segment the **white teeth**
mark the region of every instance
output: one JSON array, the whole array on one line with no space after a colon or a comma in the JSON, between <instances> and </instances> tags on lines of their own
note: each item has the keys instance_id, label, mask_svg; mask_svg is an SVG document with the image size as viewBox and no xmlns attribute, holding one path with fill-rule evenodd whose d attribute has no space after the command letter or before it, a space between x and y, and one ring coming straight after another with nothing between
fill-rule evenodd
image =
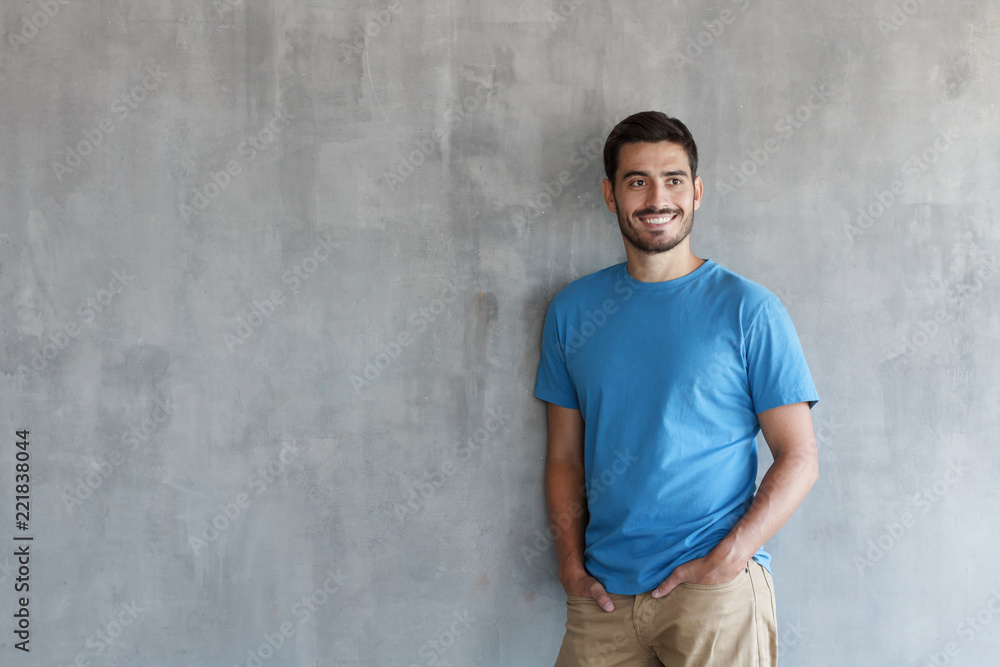
<instances>
[{"instance_id":1,"label":"white teeth","mask_svg":"<svg viewBox=\"0 0 1000 667\"><path fill-rule=\"evenodd\" d=\"M667 223L674 217L672 216L668 217L662 217L646 219L645 222L648 224L658 225Z\"/></svg>"}]
</instances>

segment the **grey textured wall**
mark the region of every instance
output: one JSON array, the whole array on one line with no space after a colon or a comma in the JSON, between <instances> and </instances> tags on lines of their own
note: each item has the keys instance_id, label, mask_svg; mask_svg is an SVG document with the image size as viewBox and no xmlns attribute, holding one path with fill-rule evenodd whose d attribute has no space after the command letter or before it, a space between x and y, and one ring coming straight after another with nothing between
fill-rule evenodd
<instances>
[{"instance_id":1,"label":"grey textured wall","mask_svg":"<svg viewBox=\"0 0 1000 667\"><path fill-rule=\"evenodd\" d=\"M699 142L706 197L696 219L692 249L779 293L795 321L822 399L813 412L821 447L821 481L772 543L784 665L988 665L1000 650L1000 576L997 572L998 272L999 2L929 0L765 3L758 0L509 2L264 0L3 0L0 60L1 371L0 663L16 665L550 665L563 635L564 605L543 505L544 405L532 397L543 315L552 295L571 280L624 259L616 224L599 200L600 150L610 126L632 111L660 108L687 121ZM18 429L28 429L30 520L23 531L14 523ZM20 596L28 598L30 654L15 649ZM30 544L29 593L15 593L23 545Z\"/></svg>"}]
</instances>

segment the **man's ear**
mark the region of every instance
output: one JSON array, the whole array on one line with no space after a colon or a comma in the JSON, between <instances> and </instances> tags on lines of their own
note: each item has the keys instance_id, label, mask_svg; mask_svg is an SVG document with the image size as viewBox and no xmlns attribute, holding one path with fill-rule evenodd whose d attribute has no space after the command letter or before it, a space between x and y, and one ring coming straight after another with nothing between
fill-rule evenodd
<instances>
[{"instance_id":1,"label":"man's ear","mask_svg":"<svg viewBox=\"0 0 1000 667\"><path fill-rule=\"evenodd\" d=\"M703 183L701 177L698 175L695 179L694 184L695 193L694 194L694 209L699 209L703 193Z\"/></svg>"},{"instance_id":2,"label":"man's ear","mask_svg":"<svg viewBox=\"0 0 1000 667\"><path fill-rule=\"evenodd\" d=\"M612 186L611 181L606 178L602 181L602 192L607 207L609 211L617 215L617 207Z\"/></svg>"}]
</instances>

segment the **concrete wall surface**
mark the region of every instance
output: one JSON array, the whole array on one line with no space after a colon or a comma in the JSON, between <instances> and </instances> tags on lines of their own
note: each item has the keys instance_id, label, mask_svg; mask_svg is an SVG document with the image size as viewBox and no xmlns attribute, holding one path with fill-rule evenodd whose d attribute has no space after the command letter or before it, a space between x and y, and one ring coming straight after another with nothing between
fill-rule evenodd
<instances>
[{"instance_id":1,"label":"concrete wall surface","mask_svg":"<svg viewBox=\"0 0 1000 667\"><path fill-rule=\"evenodd\" d=\"M532 396L545 308L567 282L625 259L621 236L600 195L602 144L614 123L637 110L658 109L685 120L698 140L705 195L692 232L692 249L774 291L792 315L821 398L814 411L822 478L788 524L771 542L783 666L993 665L1000 654L1000 573L997 569L1000 390L1000 238L995 219L1000 179L1000 4L996 0L843 2L514 0L4 0L0 5L0 372L0 665L546 666L554 663L566 613L544 506L545 406Z\"/></svg>"}]
</instances>

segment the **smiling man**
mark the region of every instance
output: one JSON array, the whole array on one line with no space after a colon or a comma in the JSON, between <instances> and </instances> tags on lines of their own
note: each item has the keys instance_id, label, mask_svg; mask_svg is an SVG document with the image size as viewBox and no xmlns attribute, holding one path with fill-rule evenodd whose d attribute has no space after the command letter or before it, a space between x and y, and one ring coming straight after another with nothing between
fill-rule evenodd
<instances>
[{"instance_id":1,"label":"smiling man","mask_svg":"<svg viewBox=\"0 0 1000 667\"><path fill-rule=\"evenodd\" d=\"M617 216L627 260L572 282L555 296L546 315L535 396L548 403L547 497L557 548L560 580L567 595L567 623L556 667L598 664L606 666L733 667L777 665L776 603L765 544L787 521L818 478L817 454L810 409L819 400L793 324L779 299L767 289L690 250L690 232L703 195L695 142L684 123L656 111L627 117L613 129L605 144L603 194L609 210ZM765 436L775 461L756 489L758 432Z\"/></svg>"}]
</instances>

